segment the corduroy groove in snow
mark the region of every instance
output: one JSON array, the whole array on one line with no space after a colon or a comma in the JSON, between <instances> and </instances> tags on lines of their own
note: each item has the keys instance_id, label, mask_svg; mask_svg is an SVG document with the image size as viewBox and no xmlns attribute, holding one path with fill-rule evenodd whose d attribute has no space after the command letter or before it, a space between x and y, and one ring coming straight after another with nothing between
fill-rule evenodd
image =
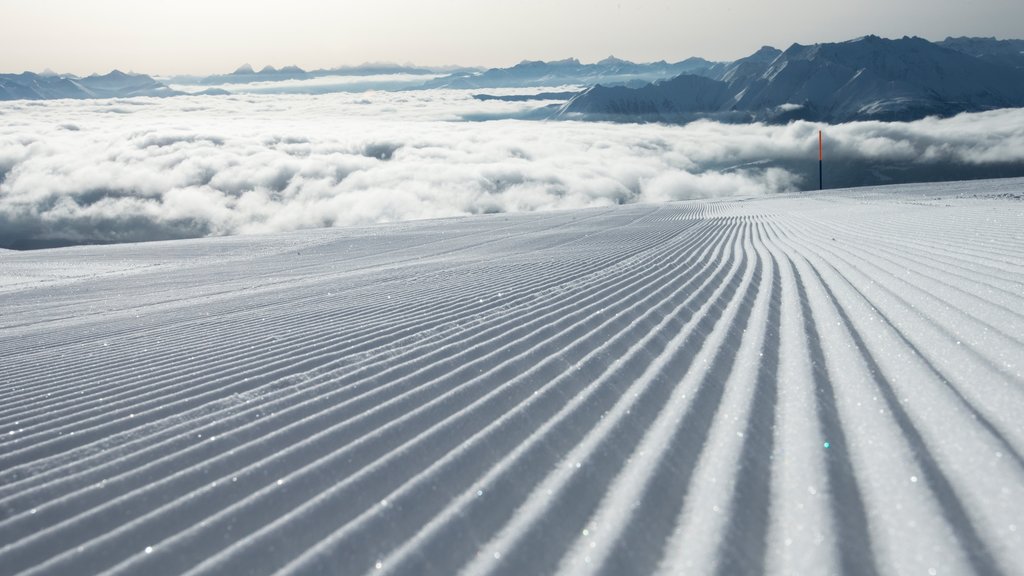
<instances>
[{"instance_id":1,"label":"corduroy groove in snow","mask_svg":"<svg viewBox=\"0 0 1024 576\"><path fill-rule=\"evenodd\" d=\"M1024 562L1024 182L1013 179L416 222L351 229L0 254L0 574L683 574L1013 574Z\"/></svg>"}]
</instances>

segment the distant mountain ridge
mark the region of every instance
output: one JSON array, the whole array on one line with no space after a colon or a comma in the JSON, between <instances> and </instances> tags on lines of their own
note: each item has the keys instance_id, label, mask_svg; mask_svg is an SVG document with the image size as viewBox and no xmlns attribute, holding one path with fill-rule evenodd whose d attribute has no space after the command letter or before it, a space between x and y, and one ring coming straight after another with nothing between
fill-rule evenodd
<instances>
[{"instance_id":1,"label":"distant mountain ridge","mask_svg":"<svg viewBox=\"0 0 1024 576\"><path fill-rule=\"evenodd\" d=\"M346 66L327 69L306 70L293 65L276 68L268 65L256 72L250 64L244 64L229 74L216 74L203 77L182 76L171 78L170 82L196 83L202 85L220 85L289 80L305 80L327 76L362 76L400 74L425 75L443 73L440 69L385 63L369 63L356 66Z\"/></svg>"},{"instance_id":2,"label":"distant mountain ridge","mask_svg":"<svg viewBox=\"0 0 1024 576\"><path fill-rule=\"evenodd\" d=\"M1024 40L996 40L995 38L949 37L936 44L991 62L1004 64L1024 70Z\"/></svg>"},{"instance_id":3,"label":"distant mountain ridge","mask_svg":"<svg viewBox=\"0 0 1024 576\"><path fill-rule=\"evenodd\" d=\"M492 68L482 72L474 71L457 72L425 83L423 88L441 88L464 89L536 87L550 87L572 85L588 86L598 83L641 86L652 81L671 77L685 73L699 73L711 68L715 63L696 57L673 63L662 61L647 63L635 63L610 56L596 63L584 64L574 58L548 62L525 60L509 68Z\"/></svg>"},{"instance_id":4,"label":"distant mountain ridge","mask_svg":"<svg viewBox=\"0 0 1024 576\"><path fill-rule=\"evenodd\" d=\"M166 84L144 75L128 75L115 71L103 77L93 76L85 78L47 73L0 74L0 100L28 99L93 98L144 96L170 96L187 94L171 89L167 84L221 87L204 90L199 94L228 94L232 84L270 83L291 80L308 80L330 76L434 75L438 77L419 83L404 83L397 89L420 89L443 88L457 89L586 86L597 84L643 86L652 81L672 77L687 72L700 74L721 64L694 57L680 62L635 63L610 56L596 63L584 64L575 58L553 61L523 61L513 67L487 69L456 67L433 68L385 63L374 63L308 71L296 66L254 68L249 64L243 64L230 73L205 76L180 75L166 79ZM318 87L313 94L337 90L330 87ZM123 84L120 89L105 88L115 85L115 77ZM386 84L376 89L388 89ZM124 76L134 79L130 83ZM281 92L293 92L290 88Z\"/></svg>"},{"instance_id":5,"label":"distant mountain ridge","mask_svg":"<svg viewBox=\"0 0 1024 576\"><path fill-rule=\"evenodd\" d=\"M159 81L148 75L119 72L85 77L44 73L0 74L0 100L80 99L145 96L175 96L187 93L169 87L193 86L188 93L220 95L233 93L231 85L256 84L262 93L323 93L369 89L396 90L441 88L458 89L520 88L572 86L590 87L557 109L539 109L532 116L596 120L682 122L705 118L734 122L752 121L783 122L796 119L836 122L855 120L906 120L932 115L946 116L960 112L1024 106L1024 40L953 37L935 43L919 38L886 39L871 35L846 42L792 46L784 51L766 46L747 57L731 62L714 62L695 57L677 62L634 63L611 56L587 65L574 58L552 61L524 61L507 68L434 68L384 63L375 63L308 71L296 66L254 68L247 63L229 73L206 76L179 76ZM330 76L367 76L367 82L316 82L313 86L287 81L320 78ZM370 76L407 75L401 82L371 82Z\"/></svg>"},{"instance_id":6,"label":"distant mountain ridge","mask_svg":"<svg viewBox=\"0 0 1024 576\"><path fill-rule=\"evenodd\" d=\"M26 72L19 74L0 74L0 100L10 100L85 99L144 96L166 97L184 94L173 90L164 84L147 75L126 73L115 70L105 75L93 75L86 77L78 77L70 75L58 75L51 72L45 72L41 74Z\"/></svg>"},{"instance_id":7,"label":"distant mountain ridge","mask_svg":"<svg viewBox=\"0 0 1024 576\"><path fill-rule=\"evenodd\" d=\"M1020 41L1000 41L989 39L947 39L943 45L914 37L893 40L869 36L845 42L792 46L783 52L767 46L750 56L725 65L716 65L638 88L594 86L562 106L558 117L602 120L684 122L704 118L734 122L783 122L800 119L837 123L860 120L911 120L933 115L948 116L963 112L1024 106L1024 68L1015 66L1013 52Z\"/></svg>"}]
</instances>

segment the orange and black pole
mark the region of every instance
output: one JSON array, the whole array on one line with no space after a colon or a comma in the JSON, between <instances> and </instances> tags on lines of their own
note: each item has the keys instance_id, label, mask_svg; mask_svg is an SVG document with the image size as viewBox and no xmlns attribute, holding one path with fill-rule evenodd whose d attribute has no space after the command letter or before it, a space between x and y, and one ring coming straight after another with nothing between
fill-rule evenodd
<instances>
[{"instance_id":1,"label":"orange and black pole","mask_svg":"<svg viewBox=\"0 0 1024 576\"><path fill-rule=\"evenodd\" d=\"M823 131L819 130L819 190L823 190L823 139L822 132Z\"/></svg>"}]
</instances>

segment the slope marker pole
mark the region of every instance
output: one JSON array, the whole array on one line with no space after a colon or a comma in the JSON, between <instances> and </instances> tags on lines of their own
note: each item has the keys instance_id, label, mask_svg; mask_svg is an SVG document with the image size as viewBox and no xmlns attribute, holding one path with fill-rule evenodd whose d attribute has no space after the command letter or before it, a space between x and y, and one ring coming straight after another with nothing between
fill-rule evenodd
<instances>
[{"instance_id":1,"label":"slope marker pole","mask_svg":"<svg viewBox=\"0 0 1024 576\"><path fill-rule=\"evenodd\" d=\"M823 190L823 139L822 132L823 131L819 130L819 190Z\"/></svg>"}]
</instances>

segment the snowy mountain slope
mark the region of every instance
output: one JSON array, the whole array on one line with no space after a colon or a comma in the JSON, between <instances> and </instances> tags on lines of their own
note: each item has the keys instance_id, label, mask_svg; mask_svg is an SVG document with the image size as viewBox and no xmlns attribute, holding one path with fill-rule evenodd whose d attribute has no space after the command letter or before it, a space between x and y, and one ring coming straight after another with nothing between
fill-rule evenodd
<instances>
[{"instance_id":1,"label":"snowy mountain slope","mask_svg":"<svg viewBox=\"0 0 1024 576\"><path fill-rule=\"evenodd\" d=\"M718 63L711 67L704 73L696 73L734 86L746 84L760 77L771 63L782 54L782 51L770 46L764 46L751 55L732 62Z\"/></svg>"},{"instance_id":2,"label":"snowy mountain slope","mask_svg":"<svg viewBox=\"0 0 1024 576\"><path fill-rule=\"evenodd\" d=\"M761 83L752 85L737 103L743 108L757 110L787 102L799 103L808 102L820 109L827 119L902 119L934 114L946 116L957 112L1024 105L1024 74L961 53L946 49L920 38L887 39L869 36L855 41L809 46L793 45L768 67Z\"/></svg>"},{"instance_id":3,"label":"snowy mountain slope","mask_svg":"<svg viewBox=\"0 0 1024 576\"><path fill-rule=\"evenodd\" d=\"M451 574L842 573L1009 574L1024 563L1024 374L1024 179L882 188L416 222L363 228L0 254L0 565L7 574L331 573Z\"/></svg>"},{"instance_id":4,"label":"snowy mountain slope","mask_svg":"<svg viewBox=\"0 0 1024 576\"><path fill-rule=\"evenodd\" d=\"M871 36L850 41L806 46L795 44L780 54L766 46L750 57L724 67L709 70L705 77L690 74L641 88L613 91L598 86L578 96L563 108L562 117L613 118L630 121L645 120L654 115L672 123L700 117L741 121L785 122L795 118L836 123L863 120L912 120L932 115L949 116L962 112L1024 106L1024 70L1001 62L983 59L917 38L887 39ZM693 105L692 92L714 93L718 98Z\"/></svg>"},{"instance_id":5,"label":"snowy mountain slope","mask_svg":"<svg viewBox=\"0 0 1024 576\"><path fill-rule=\"evenodd\" d=\"M559 108L557 117L574 118L582 115L589 120L606 120L627 119L631 121L683 123L702 118L726 121L732 116L742 120L749 118L747 114L722 111L723 104L730 96L729 86L723 82L697 75L682 75L672 79L656 82L642 88L642 96L638 97L638 90L630 87L596 85L573 97Z\"/></svg>"}]
</instances>

